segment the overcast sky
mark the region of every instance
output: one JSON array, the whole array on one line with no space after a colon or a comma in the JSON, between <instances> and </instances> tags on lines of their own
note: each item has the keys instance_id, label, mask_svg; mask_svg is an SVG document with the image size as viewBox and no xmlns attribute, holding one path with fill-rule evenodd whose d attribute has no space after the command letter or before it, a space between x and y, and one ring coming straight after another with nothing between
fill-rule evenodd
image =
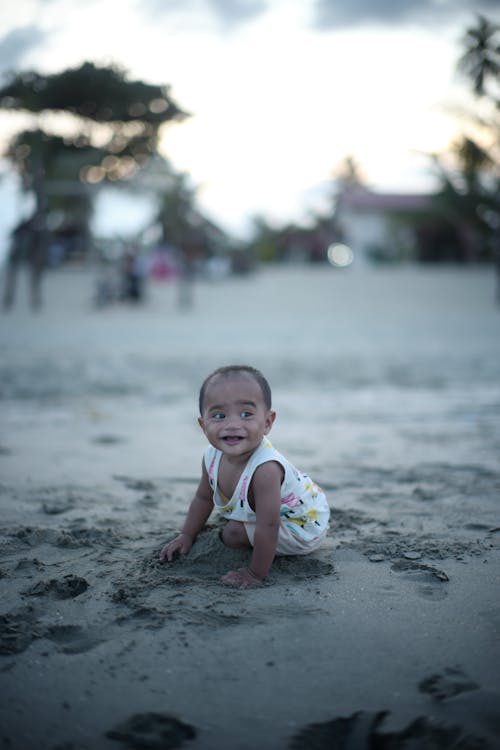
<instances>
[{"instance_id":1,"label":"overcast sky","mask_svg":"<svg viewBox=\"0 0 500 750\"><path fill-rule=\"evenodd\" d=\"M186 123L165 127L161 149L178 169L189 172L198 187L200 205L226 228L241 232L250 216L260 213L275 221L297 220L324 206L332 175L346 156L353 155L371 187L387 191L423 191L433 186L429 160L422 154L444 149L461 127L455 111L466 91L454 71L464 29L474 23L477 12L500 21L500 0L243 0L2 0L0 9L0 74L27 69L55 73L90 59L97 63L118 63L129 71L131 77L171 86L173 98L193 115ZM0 113L0 136L6 137L17 126L15 116Z\"/></svg>"}]
</instances>

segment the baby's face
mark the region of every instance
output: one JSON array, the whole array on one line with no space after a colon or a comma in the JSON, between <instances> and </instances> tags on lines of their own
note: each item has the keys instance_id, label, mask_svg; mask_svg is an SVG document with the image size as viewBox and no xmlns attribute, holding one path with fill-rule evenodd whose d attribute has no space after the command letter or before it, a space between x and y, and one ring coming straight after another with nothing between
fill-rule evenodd
<instances>
[{"instance_id":1,"label":"baby's face","mask_svg":"<svg viewBox=\"0 0 500 750\"><path fill-rule=\"evenodd\" d=\"M199 422L207 438L212 445L231 457L246 459L260 444L264 435L268 434L275 419L275 412L266 408L260 386L252 376L245 373L234 374L214 377L206 386L203 409Z\"/></svg>"}]
</instances>

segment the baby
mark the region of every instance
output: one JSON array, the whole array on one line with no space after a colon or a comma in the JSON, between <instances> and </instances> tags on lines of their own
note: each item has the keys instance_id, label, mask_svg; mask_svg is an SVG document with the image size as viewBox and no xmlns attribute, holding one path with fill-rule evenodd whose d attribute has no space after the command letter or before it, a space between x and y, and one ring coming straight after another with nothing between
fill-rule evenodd
<instances>
[{"instance_id":1,"label":"baby","mask_svg":"<svg viewBox=\"0 0 500 750\"><path fill-rule=\"evenodd\" d=\"M267 438L276 417L271 405L271 391L267 381L260 371L250 366L233 365L219 368L207 377L201 387L199 397L200 416L198 421L210 444L205 451L200 482L191 503L180 534L161 549L160 561L172 561L175 552L187 554L214 508L228 521L221 533L222 543L231 548L253 549L249 566L228 572L221 579L223 583L244 588L261 585L268 574L275 556L308 554L319 547L327 533L330 510L324 494L310 478L300 472L274 448Z\"/></svg>"}]
</instances>

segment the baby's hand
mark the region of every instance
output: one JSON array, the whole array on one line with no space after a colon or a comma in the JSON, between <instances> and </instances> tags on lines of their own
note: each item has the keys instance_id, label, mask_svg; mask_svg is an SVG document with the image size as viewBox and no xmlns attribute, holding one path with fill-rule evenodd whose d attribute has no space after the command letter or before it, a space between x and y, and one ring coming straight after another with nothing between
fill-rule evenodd
<instances>
[{"instance_id":1,"label":"baby's hand","mask_svg":"<svg viewBox=\"0 0 500 750\"><path fill-rule=\"evenodd\" d=\"M182 533L175 538L175 539L168 543L161 549L159 557L160 562L172 561L175 552L179 551L183 555L187 554L191 548L194 540L189 534Z\"/></svg>"},{"instance_id":2,"label":"baby's hand","mask_svg":"<svg viewBox=\"0 0 500 750\"><path fill-rule=\"evenodd\" d=\"M233 585L243 589L254 586L261 586L264 582L256 576L249 568L241 568L235 571L230 571L221 578L221 583L228 585Z\"/></svg>"}]
</instances>

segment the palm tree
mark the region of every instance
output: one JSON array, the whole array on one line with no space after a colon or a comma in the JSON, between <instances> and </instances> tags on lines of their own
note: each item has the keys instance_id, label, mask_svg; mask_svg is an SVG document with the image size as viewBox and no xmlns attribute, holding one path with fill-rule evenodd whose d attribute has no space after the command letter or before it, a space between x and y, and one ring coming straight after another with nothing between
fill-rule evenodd
<instances>
[{"instance_id":1,"label":"palm tree","mask_svg":"<svg viewBox=\"0 0 500 750\"><path fill-rule=\"evenodd\" d=\"M488 83L498 83L500 76L500 25L491 22L482 15L477 15L477 25L466 30L463 40L464 52L458 62L458 70L464 74L472 83L474 93L478 96L482 96L488 93ZM494 96L497 106L500 106L500 99Z\"/></svg>"}]
</instances>

